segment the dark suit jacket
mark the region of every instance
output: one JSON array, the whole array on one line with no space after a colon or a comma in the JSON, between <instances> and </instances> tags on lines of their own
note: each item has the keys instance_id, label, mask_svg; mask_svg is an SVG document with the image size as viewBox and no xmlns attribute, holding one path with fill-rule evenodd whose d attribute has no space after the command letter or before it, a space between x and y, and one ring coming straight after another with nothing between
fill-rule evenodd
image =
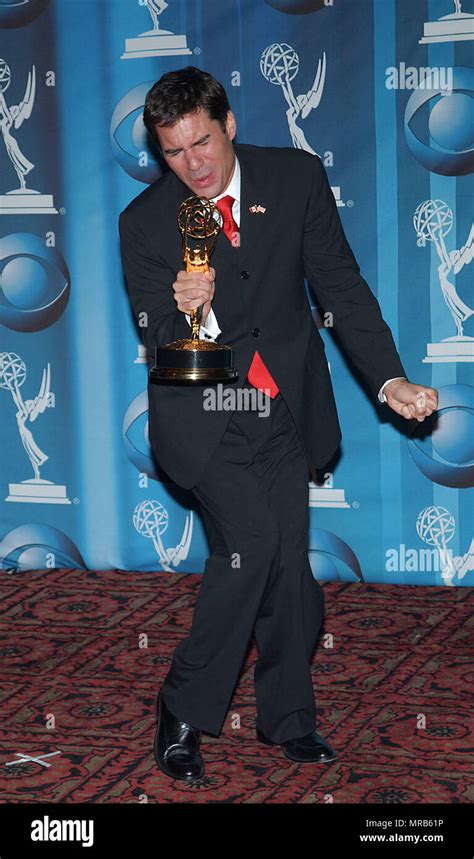
<instances>
[{"instance_id":1,"label":"dark suit jacket","mask_svg":"<svg viewBox=\"0 0 474 859\"><path fill-rule=\"evenodd\" d=\"M388 377L407 376L377 300L364 279L344 233L327 175L319 158L301 150L234 144L241 167L241 201L240 248L236 249L221 232L211 262L216 271L216 289L212 305L222 332L219 342L234 346L239 379L225 384L239 386L244 382L256 348L279 386L295 421L309 464L322 468L336 450L342 437L325 352L325 345L314 322L303 283L306 276L323 310L333 314L336 334L375 398ZM193 192L171 171L140 193L119 216L123 268L130 300L143 342L154 357L154 347L191 335L185 315L177 309L171 286L178 271L183 269L181 237L176 224L179 204ZM149 437L156 460L175 482L188 489L196 484L223 433L232 414L228 411L206 411L203 407L203 387L149 384ZM258 203L266 208L265 214L252 214L248 208Z\"/></svg>"}]
</instances>

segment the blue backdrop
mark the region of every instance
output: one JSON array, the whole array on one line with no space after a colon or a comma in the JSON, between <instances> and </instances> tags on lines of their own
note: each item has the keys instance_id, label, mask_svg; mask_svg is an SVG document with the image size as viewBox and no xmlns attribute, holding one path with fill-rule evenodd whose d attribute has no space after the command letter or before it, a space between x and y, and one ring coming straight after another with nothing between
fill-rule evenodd
<instances>
[{"instance_id":1,"label":"blue backdrop","mask_svg":"<svg viewBox=\"0 0 474 859\"><path fill-rule=\"evenodd\" d=\"M368 283L377 296L411 379L440 390L438 422L413 426L371 400L357 382L328 328L323 331L343 434L340 459L321 485L308 485L311 513L310 558L316 578L462 586L473 584L474 393L473 232L472 213L474 158L474 0L462 4L441 0L168 0L1 0L0 122L3 136L0 151L0 562L6 570L69 567L202 572L209 547L191 496L159 478L149 445L146 388L148 364L135 328L121 272L117 220L123 207L160 173L147 142L141 115L146 90L167 70L193 64L212 72L225 85L238 122L238 141L263 145L296 146L318 153L326 166L346 234ZM309 293L316 324L323 325Z\"/></svg>"}]
</instances>

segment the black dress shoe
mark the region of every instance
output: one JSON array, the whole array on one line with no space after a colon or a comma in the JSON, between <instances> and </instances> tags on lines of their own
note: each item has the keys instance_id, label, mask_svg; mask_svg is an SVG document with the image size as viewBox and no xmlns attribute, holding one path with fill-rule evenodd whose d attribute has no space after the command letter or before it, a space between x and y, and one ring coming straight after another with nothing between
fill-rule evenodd
<instances>
[{"instance_id":1,"label":"black dress shoe","mask_svg":"<svg viewBox=\"0 0 474 859\"><path fill-rule=\"evenodd\" d=\"M204 763L199 751L200 731L189 724L178 719L169 711L160 693L157 702L157 728L154 743L154 757L161 770L171 778L192 781L202 778L204 774Z\"/></svg>"},{"instance_id":2,"label":"black dress shoe","mask_svg":"<svg viewBox=\"0 0 474 859\"><path fill-rule=\"evenodd\" d=\"M294 761L319 763L328 762L335 760L337 756L335 752L329 744L315 731L309 733L301 737L295 739L291 739L282 743L275 743L267 738L257 726L256 732L258 741L268 745L281 745L283 751L287 758Z\"/></svg>"}]
</instances>

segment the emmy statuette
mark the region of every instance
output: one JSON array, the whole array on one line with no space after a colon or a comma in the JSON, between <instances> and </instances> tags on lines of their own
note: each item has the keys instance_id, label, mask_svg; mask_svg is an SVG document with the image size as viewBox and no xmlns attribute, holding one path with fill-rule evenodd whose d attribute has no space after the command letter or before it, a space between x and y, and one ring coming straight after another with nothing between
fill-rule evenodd
<instances>
[{"instance_id":1,"label":"emmy statuette","mask_svg":"<svg viewBox=\"0 0 474 859\"><path fill-rule=\"evenodd\" d=\"M160 347L155 347L155 365L150 369L149 378L152 383L169 382L186 383L215 382L237 378L237 372L234 368L234 351L232 347L199 339L199 332L202 315L202 306L191 310L191 337L178 340ZM222 223L220 212L208 198L192 196L186 199L181 205L178 212L178 226L181 233L183 246L183 259L187 271L204 272L209 271L209 259L215 247Z\"/></svg>"}]
</instances>

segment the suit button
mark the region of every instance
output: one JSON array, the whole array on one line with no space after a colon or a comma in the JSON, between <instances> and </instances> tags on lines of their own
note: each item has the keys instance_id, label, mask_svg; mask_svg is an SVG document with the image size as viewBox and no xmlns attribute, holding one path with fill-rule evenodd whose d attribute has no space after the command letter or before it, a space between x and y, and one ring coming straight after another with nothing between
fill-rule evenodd
<instances>
[{"instance_id":1,"label":"suit button","mask_svg":"<svg viewBox=\"0 0 474 859\"><path fill-rule=\"evenodd\" d=\"M251 332L254 337L258 337L260 333L260 328L257 327L253 329L252 330Z\"/></svg>"},{"instance_id":2,"label":"suit button","mask_svg":"<svg viewBox=\"0 0 474 859\"><path fill-rule=\"evenodd\" d=\"M245 279L245 280L249 278L249 272L245 270L244 270L240 272L240 275L241 279Z\"/></svg>"}]
</instances>

